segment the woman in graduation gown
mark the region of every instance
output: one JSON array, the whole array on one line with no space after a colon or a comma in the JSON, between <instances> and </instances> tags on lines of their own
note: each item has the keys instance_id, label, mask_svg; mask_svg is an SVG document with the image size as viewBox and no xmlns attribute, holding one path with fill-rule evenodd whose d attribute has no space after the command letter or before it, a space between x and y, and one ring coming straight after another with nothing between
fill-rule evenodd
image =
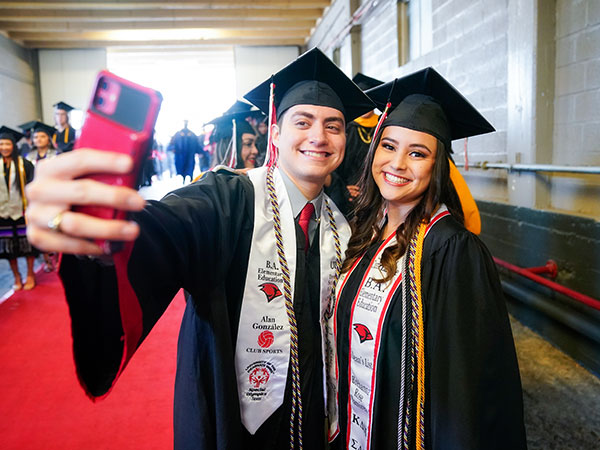
<instances>
[{"instance_id":1,"label":"woman in graduation gown","mask_svg":"<svg viewBox=\"0 0 600 450\"><path fill-rule=\"evenodd\" d=\"M33 179L34 167L30 162L18 155L16 143L24 135L3 125L0 129L0 153L2 157L2 175L0 182L0 258L8 260L15 279L13 289L18 290L22 289L29 290L35 286L34 261L37 252L28 241L26 235L26 226L24 214L27 204L25 194L25 185ZM27 278L24 285L22 281L16 258L25 256L27 260Z\"/></svg>"},{"instance_id":2,"label":"woman in graduation gown","mask_svg":"<svg viewBox=\"0 0 600 450\"><path fill-rule=\"evenodd\" d=\"M455 189L450 181L448 155L451 140L492 131L491 125L441 76L429 68L367 92L379 104L388 104L368 156L360 181L361 193L358 199L352 234L337 289L329 330L337 345L329 356L329 376L330 438L335 438L338 448L359 449L526 449L520 378L511 330L498 276L492 258L483 243L463 226L463 215Z\"/></svg>"},{"instance_id":3,"label":"woman in graduation gown","mask_svg":"<svg viewBox=\"0 0 600 450\"><path fill-rule=\"evenodd\" d=\"M229 142L227 152L220 164L236 169L251 169L257 167L257 159L259 152L256 145L257 135L253 127L247 122L243 116L238 113L221 116L215 123L223 135L227 135Z\"/></svg>"},{"instance_id":4,"label":"woman in graduation gown","mask_svg":"<svg viewBox=\"0 0 600 450\"><path fill-rule=\"evenodd\" d=\"M35 122L33 129L33 142L34 146L31 151L27 155L27 159L35 165L41 160L57 156L58 152L54 146L52 139L55 131L55 128L40 122Z\"/></svg>"}]
</instances>

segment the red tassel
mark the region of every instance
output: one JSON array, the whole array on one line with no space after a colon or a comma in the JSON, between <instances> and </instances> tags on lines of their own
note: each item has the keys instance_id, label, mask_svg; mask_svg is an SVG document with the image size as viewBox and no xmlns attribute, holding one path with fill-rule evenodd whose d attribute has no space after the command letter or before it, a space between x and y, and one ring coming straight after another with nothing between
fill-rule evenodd
<instances>
[{"instance_id":1,"label":"red tassel","mask_svg":"<svg viewBox=\"0 0 600 450\"><path fill-rule=\"evenodd\" d=\"M384 122L387 117L389 109L391 108L391 102L388 101L384 110L384 111L380 117L373 135L373 141L377 139L378 134L383 122Z\"/></svg>"}]
</instances>

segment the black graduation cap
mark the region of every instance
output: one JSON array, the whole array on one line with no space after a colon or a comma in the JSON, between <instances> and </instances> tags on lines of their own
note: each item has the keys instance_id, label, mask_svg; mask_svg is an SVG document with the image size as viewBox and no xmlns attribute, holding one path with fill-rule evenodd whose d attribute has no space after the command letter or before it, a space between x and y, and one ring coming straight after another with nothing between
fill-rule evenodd
<instances>
[{"instance_id":1,"label":"black graduation cap","mask_svg":"<svg viewBox=\"0 0 600 450\"><path fill-rule=\"evenodd\" d=\"M265 113L269 114L270 85L272 81L275 86L274 90L275 96L274 101L278 118L286 110L295 105L304 104L333 107L343 113L347 123L363 114L374 109L374 104L334 63L317 48L313 48L302 55L248 93L244 97Z\"/></svg>"},{"instance_id":2,"label":"black graduation cap","mask_svg":"<svg viewBox=\"0 0 600 450\"><path fill-rule=\"evenodd\" d=\"M365 91L371 89L380 85L384 84L384 82L380 80L367 76L360 72L357 72L355 76L351 79L361 90Z\"/></svg>"},{"instance_id":3,"label":"black graduation cap","mask_svg":"<svg viewBox=\"0 0 600 450\"><path fill-rule=\"evenodd\" d=\"M251 125L245 120L248 116L248 112L240 112L236 113L230 114L225 114L214 119L206 123L205 125L211 124L216 126L219 130L230 129L232 128L232 121L235 120L237 127L243 127L248 130L247 132L251 133L255 133L255 132ZM260 112L261 117L263 112L256 110L256 112Z\"/></svg>"},{"instance_id":4,"label":"black graduation cap","mask_svg":"<svg viewBox=\"0 0 600 450\"><path fill-rule=\"evenodd\" d=\"M67 113L74 109L76 109L64 102L61 101L53 105L57 110L63 110L67 112Z\"/></svg>"},{"instance_id":5,"label":"black graduation cap","mask_svg":"<svg viewBox=\"0 0 600 450\"><path fill-rule=\"evenodd\" d=\"M224 114L206 123L205 126L210 124L215 126L215 130L211 134L211 141L217 141L226 138L231 138L233 131L233 122L235 119L236 128L238 135L245 133L255 134L256 133L252 126L245 120L249 116L254 115L259 116L263 116L263 113L259 110L254 110L250 111L245 111L228 114Z\"/></svg>"},{"instance_id":6,"label":"black graduation cap","mask_svg":"<svg viewBox=\"0 0 600 450\"><path fill-rule=\"evenodd\" d=\"M224 115L231 114L241 112L247 112L252 110L253 106L250 104L246 102L238 100L236 100L236 102L222 114Z\"/></svg>"},{"instance_id":7,"label":"black graduation cap","mask_svg":"<svg viewBox=\"0 0 600 450\"><path fill-rule=\"evenodd\" d=\"M434 69L430 67L369 90L367 93L383 112L388 101L391 103L390 111L382 124L380 128L392 125L400 126L430 134L441 140L451 153L450 142L456 139L479 135L495 131L494 127L475 109L468 100Z\"/></svg>"},{"instance_id":8,"label":"black graduation cap","mask_svg":"<svg viewBox=\"0 0 600 450\"><path fill-rule=\"evenodd\" d=\"M11 139L13 142L15 144L25 136L21 133L15 130L5 126L1 126L0 129L0 139Z\"/></svg>"},{"instance_id":9,"label":"black graduation cap","mask_svg":"<svg viewBox=\"0 0 600 450\"><path fill-rule=\"evenodd\" d=\"M57 130L53 127L39 121L35 121L33 124L33 133L40 132L45 132L51 139L52 137L56 131Z\"/></svg>"},{"instance_id":10,"label":"black graduation cap","mask_svg":"<svg viewBox=\"0 0 600 450\"><path fill-rule=\"evenodd\" d=\"M18 129L19 128L25 132L29 132L30 131L34 128L37 121L33 120L34 121L29 121L22 124L18 125Z\"/></svg>"}]
</instances>

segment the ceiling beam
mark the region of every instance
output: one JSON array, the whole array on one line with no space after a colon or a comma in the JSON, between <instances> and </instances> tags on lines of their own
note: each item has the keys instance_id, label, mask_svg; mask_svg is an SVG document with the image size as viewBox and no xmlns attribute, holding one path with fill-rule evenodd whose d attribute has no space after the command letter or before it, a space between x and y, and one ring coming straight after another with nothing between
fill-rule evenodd
<instances>
[{"instance_id":1,"label":"ceiling beam","mask_svg":"<svg viewBox=\"0 0 600 450\"><path fill-rule=\"evenodd\" d=\"M193 28L216 28L261 29L310 29L315 26L316 21L308 19L292 20L234 20L230 19L222 20L208 19L186 20L175 20L170 19L166 20L113 22L103 22L61 21L40 23L35 21L0 21L0 30L9 31L38 31L42 29L47 32L56 31L89 31L135 29L170 29Z\"/></svg>"},{"instance_id":2,"label":"ceiling beam","mask_svg":"<svg viewBox=\"0 0 600 450\"><path fill-rule=\"evenodd\" d=\"M245 39L255 38L262 39L303 39L309 34L310 30L274 30L270 31L262 30L228 29L224 30L204 29L191 29L189 30L153 30L149 33L144 33L148 30L122 30L110 31L72 32L13 32L9 33L10 38L19 41L96 41L126 40L132 42L150 42L162 40L182 39L197 40L210 40L230 38Z\"/></svg>"},{"instance_id":3,"label":"ceiling beam","mask_svg":"<svg viewBox=\"0 0 600 450\"><path fill-rule=\"evenodd\" d=\"M0 12L0 18L4 21L36 21L40 22L51 21L68 21L74 19L82 21L117 21L150 20L157 19L161 20L170 19L178 20L209 19L217 20L222 19L252 20L267 19L279 20L302 19L317 19L321 17L323 11L319 9L255 9L244 8L240 9L198 9L176 10L143 9L135 10L117 10L107 11L91 9L67 10L39 9L35 10L29 9L5 9Z\"/></svg>"},{"instance_id":4,"label":"ceiling beam","mask_svg":"<svg viewBox=\"0 0 600 450\"><path fill-rule=\"evenodd\" d=\"M331 4L331 0L224 0L212 1L182 0L163 2L140 0L74 0L52 1L8 1L0 0L0 8L5 9L80 9L84 8L108 10L139 9L215 9L248 8L254 9L261 8L283 8L287 9L326 8Z\"/></svg>"},{"instance_id":5,"label":"ceiling beam","mask_svg":"<svg viewBox=\"0 0 600 450\"><path fill-rule=\"evenodd\" d=\"M224 39L198 40L171 40L146 42L142 44L138 41L112 41L108 40L100 41L79 41L75 47L71 41L24 41L23 43L26 47L44 49L101 48L121 47L140 48L153 48L163 46L192 46L200 48L204 46L232 46L236 45L247 46L301 46L305 43L304 39L293 38L283 39L254 38L250 39L232 38Z\"/></svg>"}]
</instances>

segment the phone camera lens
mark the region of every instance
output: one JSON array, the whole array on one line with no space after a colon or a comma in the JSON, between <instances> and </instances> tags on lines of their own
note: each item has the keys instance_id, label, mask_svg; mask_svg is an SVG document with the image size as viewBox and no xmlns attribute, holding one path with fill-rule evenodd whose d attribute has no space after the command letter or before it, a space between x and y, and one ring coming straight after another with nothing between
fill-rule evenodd
<instances>
[{"instance_id":1,"label":"phone camera lens","mask_svg":"<svg viewBox=\"0 0 600 450\"><path fill-rule=\"evenodd\" d=\"M98 98L97 103L98 105L102 105L104 103L104 99L102 98Z\"/></svg>"},{"instance_id":2,"label":"phone camera lens","mask_svg":"<svg viewBox=\"0 0 600 450\"><path fill-rule=\"evenodd\" d=\"M109 87L108 86L107 82L102 82L101 84L101 88L104 90L105 90Z\"/></svg>"}]
</instances>

